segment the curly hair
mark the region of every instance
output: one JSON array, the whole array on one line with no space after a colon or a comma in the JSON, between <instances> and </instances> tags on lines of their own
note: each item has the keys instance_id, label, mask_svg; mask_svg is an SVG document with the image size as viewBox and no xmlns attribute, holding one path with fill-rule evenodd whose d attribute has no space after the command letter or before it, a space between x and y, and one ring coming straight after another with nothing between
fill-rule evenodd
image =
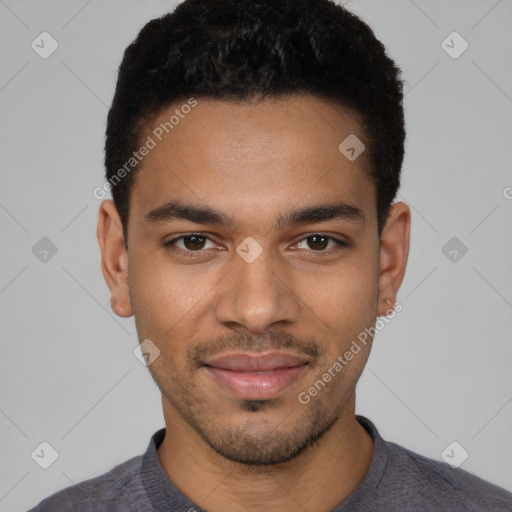
<instances>
[{"instance_id":1,"label":"curly hair","mask_svg":"<svg viewBox=\"0 0 512 512\"><path fill-rule=\"evenodd\" d=\"M400 175L404 154L405 131L403 105L403 85L398 68L369 26L359 18L331 0L184 0L174 11L147 23L142 29L133 43L126 48L120 67L114 98L108 115L105 148L106 180L110 181L117 171L130 159L137 148L146 123L173 103L190 97L249 102L267 97L279 98L288 95L309 94L345 107L356 113L362 125L366 149L367 172L376 186L378 230L380 236L400 184ZM113 199L122 221L126 246L129 200L136 168L112 189Z\"/></svg>"}]
</instances>

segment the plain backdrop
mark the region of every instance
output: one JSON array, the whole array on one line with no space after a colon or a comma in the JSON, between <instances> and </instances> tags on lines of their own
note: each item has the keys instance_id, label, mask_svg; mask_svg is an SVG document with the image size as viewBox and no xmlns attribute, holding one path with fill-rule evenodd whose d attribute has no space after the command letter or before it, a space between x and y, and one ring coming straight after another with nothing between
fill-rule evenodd
<instances>
[{"instance_id":1,"label":"plain backdrop","mask_svg":"<svg viewBox=\"0 0 512 512\"><path fill-rule=\"evenodd\" d=\"M1 432L0 511L24 511L55 491L107 471L117 464L144 451L152 433L163 426L159 393L145 367L132 355L137 342L133 319L119 319L110 311L109 293L101 275L95 230L99 203L92 190L103 183L103 150L105 122L122 53L146 22L174 8L174 1L26 1L0 0L0 53L1 176L0 203L1 248L0 305L1 310L0 425ZM373 420L385 438L438 460L453 441L457 458L469 455L461 467L512 491L512 389L510 369L512 365L512 149L512 64L512 1L351 0L346 6L367 21L401 68L406 82L407 145L399 200L408 202L413 214L410 260L398 300L404 308L376 337L372 355L359 384L357 411ZM47 469L42 469L31 456L44 440L56 450L59 458ZM45 37L45 52L55 43L40 33L47 32L59 47L45 59L30 46ZM468 49L454 57L468 42Z\"/></svg>"}]
</instances>

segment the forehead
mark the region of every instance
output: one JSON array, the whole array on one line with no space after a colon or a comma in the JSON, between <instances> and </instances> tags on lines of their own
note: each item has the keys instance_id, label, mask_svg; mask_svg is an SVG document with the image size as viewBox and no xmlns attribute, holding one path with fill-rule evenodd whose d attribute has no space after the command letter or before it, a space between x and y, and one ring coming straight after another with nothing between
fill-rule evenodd
<instances>
[{"instance_id":1,"label":"forehead","mask_svg":"<svg viewBox=\"0 0 512 512\"><path fill-rule=\"evenodd\" d=\"M142 143L152 139L154 146L139 164L131 196L130 210L136 210L138 216L173 199L217 206L242 215L250 206L251 212L275 210L280 205L287 207L291 204L329 202L342 199L368 211L364 214L371 217L375 201L375 187L365 171L366 155L364 151L358 159L351 161L340 151L339 146L346 138L355 136L364 142L365 136L356 116L349 111L331 103L308 96L281 99L266 99L254 104L228 102L197 98L195 107L180 109L184 104L177 103L161 112L148 123L141 139Z\"/></svg>"}]
</instances>

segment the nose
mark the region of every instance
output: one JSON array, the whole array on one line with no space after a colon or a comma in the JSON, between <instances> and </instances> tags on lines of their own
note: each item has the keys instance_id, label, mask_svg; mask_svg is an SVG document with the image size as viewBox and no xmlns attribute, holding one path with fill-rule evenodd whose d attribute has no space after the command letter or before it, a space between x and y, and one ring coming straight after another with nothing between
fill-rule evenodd
<instances>
[{"instance_id":1,"label":"nose","mask_svg":"<svg viewBox=\"0 0 512 512\"><path fill-rule=\"evenodd\" d=\"M279 262L279 257L273 257L269 250L264 250L256 260L248 263L236 254L234 256L233 268L226 280L220 282L214 302L214 314L218 322L232 329L239 330L244 330L253 334L262 334L271 327L275 328L277 324L287 325L298 321L301 310L300 301L293 289L293 280L284 262Z\"/></svg>"}]
</instances>

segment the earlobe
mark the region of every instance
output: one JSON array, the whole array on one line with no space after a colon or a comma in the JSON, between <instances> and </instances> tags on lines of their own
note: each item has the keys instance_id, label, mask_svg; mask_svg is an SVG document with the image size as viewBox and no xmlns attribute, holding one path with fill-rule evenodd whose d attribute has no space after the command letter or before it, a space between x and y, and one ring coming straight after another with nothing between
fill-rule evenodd
<instances>
[{"instance_id":1,"label":"earlobe","mask_svg":"<svg viewBox=\"0 0 512 512\"><path fill-rule=\"evenodd\" d=\"M123 227L117 210L114 204L111 200L105 200L100 204L97 231L97 236L101 253L101 266L103 275L111 293L111 306L113 311L119 316L124 317L130 317L133 313L129 293L128 270L128 254L124 242Z\"/></svg>"},{"instance_id":2,"label":"earlobe","mask_svg":"<svg viewBox=\"0 0 512 512\"><path fill-rule=\"evenodd\" d=\"M405 273L409 252L411 217L409 208L403 201L392 204L388 220L381 234L380 261L379 290L378 315L384 316L389 313L390 308L389 303L395 304L397 293L402 283Z\"/></svg>"}]
</instances>

